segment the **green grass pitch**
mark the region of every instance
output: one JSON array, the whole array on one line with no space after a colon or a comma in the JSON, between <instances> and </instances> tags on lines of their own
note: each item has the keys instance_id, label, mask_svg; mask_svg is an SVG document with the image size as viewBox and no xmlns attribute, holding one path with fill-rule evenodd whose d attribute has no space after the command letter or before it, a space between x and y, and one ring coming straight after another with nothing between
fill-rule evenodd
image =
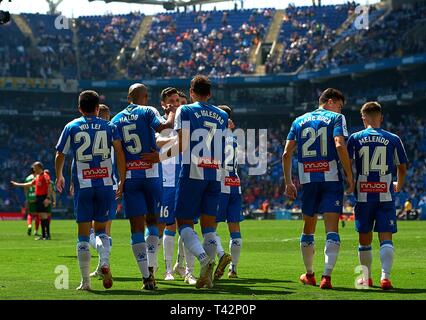
<instances>
[{"instance_id":1,"label":"green grass pitch","mask_svg":"<svg viewBox=\"0 0 426 320\"><path fill-rule=\"evenodd\" d=\"M103 289L101 280L92 279L92 292L78 292L74 289L79 285L80 278L76 255L76 224L72 221L54 221L51 226L53 241L34 241L34 236L26 236L26 226L24 221L0 221L0 299L74 299L164 299L195 300L199 299L218 300L242 299L246 300L283 299L311 300L394 299L426 299L426 266L424 258L426 254L426 222L399 222L399 231L394 238L395 256L392 278L395 289L389 292L384 292L378 287L366 290L357 290L354 285L356 277L355 268L358 264L357 251L357 234L352 223L347 223L346 227L340 229L342 242L340 253L332 278L334 290L328 291L300 284L298 279L304 268L299 249L299 239L302 225L302 221L246 221L242 223L243 247L238 270L239 279L228 279L226 274L220 281L216 282L214 288L198 290L184 283L180 278L170 282L162 280L164 269L162 250L159 255L160 268L157 275L159 289L153 292L141 290L141 278L131 250L129 224L124 220L118 220L113 223L113 245L111 259L111 266L114 279L114 286L108 290ZM324 257L323 252L325 237L323 223L319 220L316 238L316 250L315 267L318 283L322 272ZM59 265L65 265L69 270L69 289L55 289L55 268ZM377 286L380 276L380 265L377 236L373 244L373 280ZM225 223L221 224L218 230L225 248L228 247L229 237ZM92 271L97 264L97 254L92 250ZM198 262L196 262L196 275L198 275Z\"/></svg>"}]
</instances>

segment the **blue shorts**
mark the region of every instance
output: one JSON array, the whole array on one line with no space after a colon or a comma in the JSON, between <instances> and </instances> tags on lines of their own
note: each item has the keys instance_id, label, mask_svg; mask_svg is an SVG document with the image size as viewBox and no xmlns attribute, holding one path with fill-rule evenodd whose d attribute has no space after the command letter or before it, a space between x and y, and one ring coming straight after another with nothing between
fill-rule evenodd
<instances>
[{"instance_id":1,"label":"blue shorts","mask_svg":"<svg viewBox=\"0 0 426 320\"><path fill-rule=\"evenodd\" d=\"M312 217L316 214L322 214L326 212L337 213L341 214L343 207L343 194L344 196L343 183L341 182L311 182L313 183L302 184L302 213L308 216Z\"/></svg>"},{"instance_id":2,"label":"blue shorts","mask_svg":"<svg viewBox=\"0 0 426 320\"><path fill-rule=\"evenodd\" d=\"M168 225L174 224L175 222L175 204L176 188L172 187L163 187L163 193L160 214L160 216L158 220L159 223L164 223Z\"/></svg>"},{"instance_id":3,"label":"blue shorts","mask_svg":"<svg viewBox=\"0 0 426 320\"><path fill-rule=\"evenodd\" d=\"M109 214L109 220L114 220L116 216L117 206L118 208L118 202L115 198L115 194L116 192L117 191L113 190L114 195L112 200L111 207Z\"/></svg>"},{"instance_id":4,"label":"blue shorts","mask_svg":"<svg viewBox=\"0 0 426 320\"><path fill-rule=\"evenodd\" d=\"M219 210L218 215L216 219L216 222L240 222L244 220L242 213L242 203L241 194L237 193L221 193L220 195Z\"/></svg>"},{"instance_id":5,"label":"blue shorts","mask_svg":"<svg viewBox=\"0 0 426 320\"><path fill-rule=\"evenodd\" d=\"M354 209L355 213L355 221L356 231L360 233L368 233L374 230L376 232L386 232L397 233L397 221L395 203L392 201L384 202L380 202L379 201L366 203L362 202L357 202Z\"/></svg>"},{"instance_id":6,"label":"blue shorts","mask_svg":"<svg viewBox=\"0 0 426 320\"><path fill-rule=\"evenodd\" d=\"M181 219L192 220L199 217L202 214L208 215L216 217L218 213L219 201L221 190L221 182L212 180L199 180L187 178L179 178L178 185L176 190L175 211L175 215L176 219Z\"/></svg>"},{"instance_id":7,"label":"blue shorts","mask_svg":"<svg viewBox=\"0 0 426 320\"><path fill-rule=\"evenodd\" d=\"M111 186L103 186L101 187L94 187L86 188L75 190L74 199L74 214L76 218L77 223L81 223L94 221L99 222L105 222L111 219L109 217L113 199L116 196Z\"/></svg>"},{"instance_id":8,"label":"blue shorts","mask_svg":"<svg viewBox=\"0 0 426 320\"><path fill-rule=\"evenodd\" d=\"M125 209L125 217L128 218L143 216L149 213L158 216L160 212L162 193L163 189L162 184L162 179L158 178L147 178L145 179L141 178L139 179L127 179L124 184L123 201L123 206Z\"/></svg>"}]
</instances>

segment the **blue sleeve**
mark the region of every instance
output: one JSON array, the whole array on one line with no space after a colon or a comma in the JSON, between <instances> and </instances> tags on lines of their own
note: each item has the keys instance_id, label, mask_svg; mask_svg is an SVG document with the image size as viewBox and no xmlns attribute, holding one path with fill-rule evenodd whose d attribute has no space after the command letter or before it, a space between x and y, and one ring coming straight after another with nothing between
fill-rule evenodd
<instances>
[{"instance_id":1,"label":"blue sleeve","mask_svg":"<svg viewBox=\"0 0 426 320\"><path fill-rule=\"evenodd\" d=\"M296 127L295 121L293 122L287 137L287 140L297 140Z\"/></svg>"},{"instance_id":2,"label":"blue sleeve","mask_svg":"<svg viewBox=\"0 0 426 320\"><path fill-rule=\"evenodd\" d=\"M56 148L57 151L62 153L65 154L69 154L70 150L70 136L71 128L68 124L63 130L55 148Z\"/></svg>"},{"instance_id":3,"label":"blue sleeve","mask_svg":"<svg viewBox=\"0 0 426 320\"><path fill-rule=\"evenodd\" d=\"M354 134L352 134L349 138L347 143L347 147L350 159L354 159L355 153L355 141Z\"/></svg>"},{"instance_id":4,"label":"blue sleeve","mask_svg":"<svg viewBox=\"0 0 426 320\"><path fill-rule=\"evenodd\" d=\"M400 138L398 137L396 137L395 142L395 146L394 161L396 165L405 164L408 162L408 158L403 144Z\"/></svg>"},{"instance_id":5,"label":"blue sleeve","mask_svg":"<svg viewBox=\"0 0 426 320\"><path fill-rule=\"evenodd\" d=\"M348 137L348 133L346 121L345 116L341 114L338 114L335 119L334 127L333 132L333 137L342 136L344 137Z\"/></svg>"},{"instance_id":6,"label":"blue sleeve","mask_svg":"<svg viewBox=\"0 0 426 320\"><path fill-rule=\"evenodd\" d=\"M121 139L119 132L119 131L116 125L112 123L110 123L109 126L111 131L112 137L112 141L118 140L122 140Z\"/></svg>"},{"instance_id":7,"label":"blue sleeve","mask_svg":"<svg viewBox=\"0 0 426 320\"><path fill-rule=\"evenodd\" d=\"M146 117L151 128L153 128L155 131L161 125L161 121L160 120L156 115L153 110L152 110L148 108L146 110Z\"/></svg>"}]
</instances>

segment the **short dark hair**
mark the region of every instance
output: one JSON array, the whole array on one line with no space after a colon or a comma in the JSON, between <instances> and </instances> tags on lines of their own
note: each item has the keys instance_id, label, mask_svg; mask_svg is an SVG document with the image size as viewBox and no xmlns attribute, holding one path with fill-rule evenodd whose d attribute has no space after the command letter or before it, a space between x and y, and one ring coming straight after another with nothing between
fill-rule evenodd
<instances>
[{"instance_id":1,"label":"short dark hair","mask_svg":"<svg viewBox=\"0 0 426 320\"><path fill-rule=\"evenodd\" d=\"M107 114L110 113L110 110L108 106L104 104L100 104L99 107L99 117L105 119Z\"/></svg>"},{"instance_id":2,"label":"short dark hair","mask_svg":"<svg viewBox=\"0 0 426 320\"><path fill-rule=\"evenodd\" d=\"M79 107L83 112L87 113L91 113L95 111L96 110L96 106L98 106L100 101L100 98L98 93L92 90L87 90L82 92L81 92L79 96Z\"/></svg>"},{"instance_id":3,"label":"short dark hair","mask_svg":"<svg viewBox=\"0 0 426 320\"><path fill-rule=\"evenodd\" d=\"M33 167L37 166L38 167L43 170L44 168L43 164L41 162L37 161L33 163L32 166Z\"/></svg>"},{"instance_id":4,"label":"short dark hair","mask_svg":"<svg viewBox=\"0 0 426 320\"><path fill-rule=\"evenodd\" d=\"M182 91L178 91L178 93L179 97L184 98L187 100L188 100L187 95Z\"/></svg>"},{"instance_id":5,"label":"short dark hair","mask_svg":"<svg viewBox=\"0 0 426 320\"><path fill-rule=\"evenodd\" d=\"M225 105L219 105L218 108L224 111L228 114L229 119L233 118L232 117L232 110L229 106Z\"/></svg>"},{"instance_id":6,"label":"short dark hair","mask_svg":"<svg viewBox=\"0 0 426 320\"><path fill-rule=\"evenodd\" d=\"M345 105L346 100L342 92L336 89L332 88L328 88L322 93L319 99L320 105L322 105L326 103L329 99L333 99L331 100L336 101L341 100Z\"/></svg>"},{"instance_id":7,"label":"short dark hair","mask_svg":"<svg viewBox=\"0 0 426 320\"><path fill-rule=\"evenodd\" d=\"M211 94L211 82L207 76L200 75L196 75L191 81L191 89L192 89L194 93L200 96L205 97Z\"/></svg>"},{"instance_id":8,"label":"short dark hair","mask_svg":"<svg viewBox=\"0 0 426 320\"><path fill-rule=\"evenodd\" d=\"M161 101L165 101L167 97L169 97L174 94L179 94L178 90L177 89L172 87L165 88L167 89L162 90L161 95Z\"/></svg>"},{"instance_id":9,"label":"short dark hair","mask_svg":"<svg viewBox=\"0 0 426 320\"><path fill-rule=\"evenodd\" d=\"M377 115L383 114L382 113L382 108L380 104L376 101L371 101L373 102L367 102L362 106L361 110L361 114L364 115L364 114L368 116Z\"/></svg>"}]
</instances>

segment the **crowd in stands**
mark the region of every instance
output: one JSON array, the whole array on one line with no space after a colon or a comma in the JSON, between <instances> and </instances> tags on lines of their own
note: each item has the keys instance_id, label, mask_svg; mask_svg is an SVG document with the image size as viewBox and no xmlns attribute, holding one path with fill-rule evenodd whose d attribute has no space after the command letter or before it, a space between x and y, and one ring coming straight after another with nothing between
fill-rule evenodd
<instances>
[{"instance_id":1,"label":"crowd in stands","mask_svg":"<svg viewBox=\"0 0 426 320\"><path fill-rule=\"evenodd\" d=\"M334 48L330 46L326 55L319 61L307 65L307 69L319 69L379 60L383 58L396 57L400 57L413 54L426 52L426 39L424 29L426 14L426 4L419 3L413 4L404 4L401 8L393 10L390 14L374 22L368 30L355 33L349 45L342 51L334 52Z\"/></svg>"},{"instance_id":2,"label":"crowd in stands","mask_svg":"<svg viewBox=\"0 0 426 320\"><path fill-rule=\"evenodd\" d=\"M140 45L141 50L135 58L127 62L128 66L127 73L127 78L137 78L146 77L150 78L167 77L188 77L197 73L201 73L217 77L241 74L249 74L254 72L254 67L249 61L250 47L263 39L267 30L267 25L273 16L273 11L268 9L234 12L194 12L187 14L172 14L158 15L154 17L151 29Z\"/></svg>"},{"instance_id":3,"label":"crowd in stands","mask_svg":"<svg viewBox=\"0 0 426 320\"><path fill-rule=\"evenodd\" d=\"M82 17L77 19L77 23L79 38L79 45L81 68L81 79L98 79L103 80L113 78L117 76L117 71L115 66L116 59L121 49L131 45L130 43L139 28L142 18L141 14L130 14L121 16L104 16Z\"/></svg>"}]
</instances>

